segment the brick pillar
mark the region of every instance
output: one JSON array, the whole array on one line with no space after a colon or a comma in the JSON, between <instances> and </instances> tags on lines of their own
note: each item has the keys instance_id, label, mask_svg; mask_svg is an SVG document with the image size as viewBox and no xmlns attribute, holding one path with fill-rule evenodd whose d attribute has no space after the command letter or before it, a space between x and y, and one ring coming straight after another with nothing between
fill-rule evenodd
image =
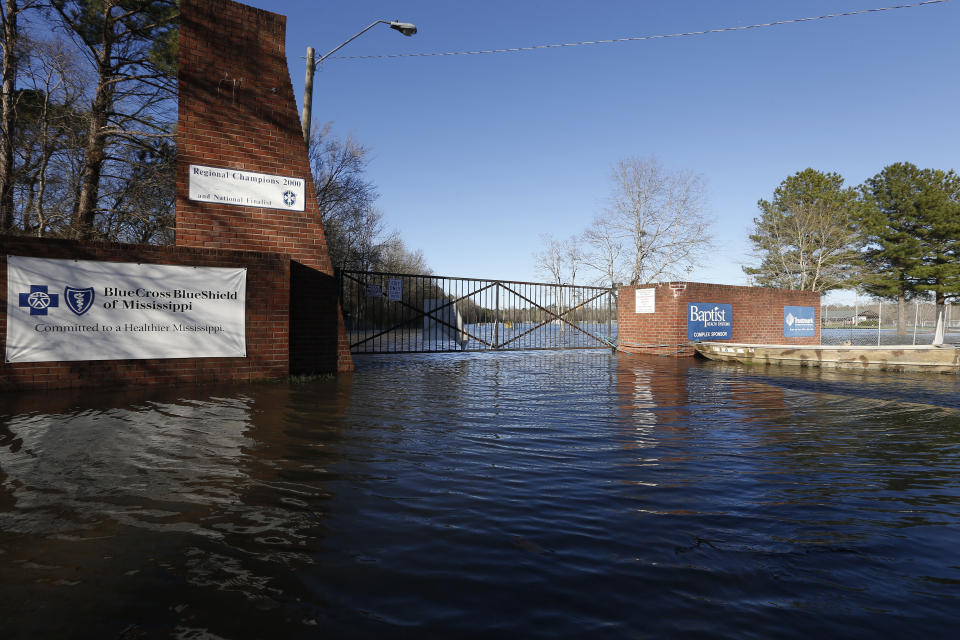
<instances>
[{"instance_id":1,"label":"brick pillar","mask_svg":"<svg viewBox=\"0 0 960 640\"><path fill-rule=\"evenodd\" d=\"M290 318L290 373L345 371L353 369L330 261L285 56L285 17L227 0L182 0L179 51L179 104L176 224L176 240L178 246L285 253L291 259ZM262 173L303 179L306 184L304 212L191 201L188 197L190 164Z\"/></svg>"}]
</instances>

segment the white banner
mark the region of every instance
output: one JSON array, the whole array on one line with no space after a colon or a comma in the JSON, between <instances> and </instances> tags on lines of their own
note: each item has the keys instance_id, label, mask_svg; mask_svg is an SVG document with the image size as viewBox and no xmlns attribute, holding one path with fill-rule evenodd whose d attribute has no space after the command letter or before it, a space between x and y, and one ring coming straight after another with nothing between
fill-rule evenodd
<instances>
[{"instance_id":1,"label":"white banner","mask_svg":"<svg viewBox=\"0 0 960 640\"><path fill-rule=\"evenodd\" d=\"M246 357L245 332L245 303L246 269L47 259L7 256L7 313L6 362L21 362L210 357Z\"/></svg>"},{"instance_id":2,"label":"white banner","mask_svg":"<svg viewBox=\"0 0 960 640\"><path fill-rule=\"evenodd\" d=\"M190 165L188 198L192 200L242 206L305 211L305 181L299 178L243 171L235 169Z\"/></svg>"}]
</instances>

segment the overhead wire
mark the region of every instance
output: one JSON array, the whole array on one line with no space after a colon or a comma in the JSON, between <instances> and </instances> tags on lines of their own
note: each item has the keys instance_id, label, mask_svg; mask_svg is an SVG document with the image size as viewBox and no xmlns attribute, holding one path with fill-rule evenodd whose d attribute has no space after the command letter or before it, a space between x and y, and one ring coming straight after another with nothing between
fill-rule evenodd
<instances>
[{"instance_id":1,"label":"overhead wire","mask_svg":"<svg viewBox=\"0 0 960 640\"><path fill-rule=\"evenodd\" d=\"M807 17L781 20L770 22L668 34L638 36L596 40L506 48L443 52L406 53L367 55L336 56L330 59L345 60L358 60L427 57L439 57L523 52L581 46L619 43L673 38L739 31L838 18L946 3L953 0L924 0L923 2L865 9Z\"/></svg>"}]
</instances>

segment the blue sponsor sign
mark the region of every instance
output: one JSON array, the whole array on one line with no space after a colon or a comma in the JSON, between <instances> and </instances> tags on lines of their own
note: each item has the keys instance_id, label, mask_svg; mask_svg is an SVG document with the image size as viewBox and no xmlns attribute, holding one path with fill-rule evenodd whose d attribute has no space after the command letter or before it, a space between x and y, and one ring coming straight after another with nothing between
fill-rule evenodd
<instances>
[{"instance_id":1,"label":"blue sponsor sign","mask_svg":"<svg viewBox=\"0 0 960 640\"><path fill-rule=\"evenodd\" d=\"M815 308L804 306L784 306L784 337L814 337L816 333L815 328Z\"/></svg>"},{"instance_id":2,"label":"blue sponsor sign","mask_svg":"<svg viewBox=\"0 0 960 640\"><path fill-rule=\"evenodd\" d=\"M701 341L728 340L732 338L732 304L695 302L688 304L687 316L688 326L688 339Z\"/></svg>"}]
</instances>

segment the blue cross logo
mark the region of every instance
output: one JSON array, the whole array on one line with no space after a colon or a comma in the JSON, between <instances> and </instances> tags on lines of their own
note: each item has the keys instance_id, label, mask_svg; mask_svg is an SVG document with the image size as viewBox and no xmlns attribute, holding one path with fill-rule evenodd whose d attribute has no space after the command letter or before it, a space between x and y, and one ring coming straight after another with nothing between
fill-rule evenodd
<instances>
[{"instance_id":1,"label":"blue cross logo","mask_svg":"<svg viewBox=\"0 0 960 640\"><path fill-rule=\"evenodd\" d=\"M285 205L289 207L295 206L296 199L296 195L292 190L287 190L283 192L283 200Z\"/></svg>"},{"instance_id":2,"label":"blue cross logo","mask_svg":"<svg viewBox=\"0 0 960 640\"><path fill-rule=\"evenodd\" d=\"M48 293L48 286L44 285L31 285L29 293L19 293L19 307L29 307L31 316L47 316L49 308L55 308L59 306L59 294L54 294Z\"/></svg>"}]
</instances>

